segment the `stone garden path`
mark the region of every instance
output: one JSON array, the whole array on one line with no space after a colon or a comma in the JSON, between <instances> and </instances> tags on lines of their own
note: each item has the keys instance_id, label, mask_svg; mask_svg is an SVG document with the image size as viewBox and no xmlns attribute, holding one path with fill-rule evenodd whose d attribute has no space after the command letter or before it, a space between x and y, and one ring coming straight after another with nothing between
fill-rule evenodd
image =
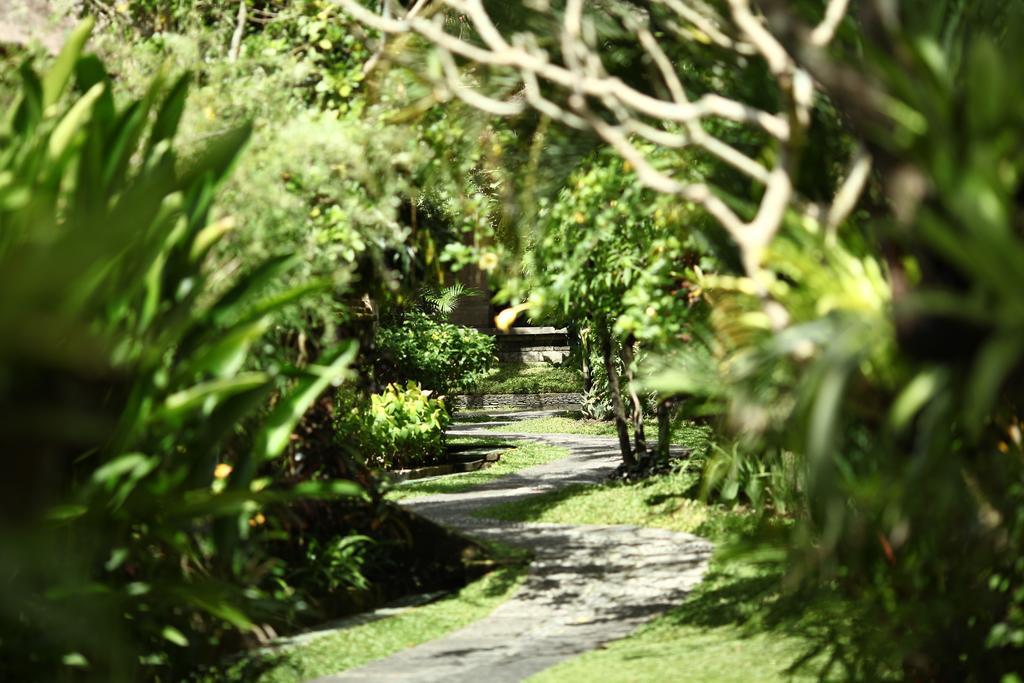
<instances>
[{"instance_id":1,"label":"stone garden path","mask_svg":"<svg viewBox=\"0 0 1024 683\"><path fill-rule=\"evenodd\" d=\"M410 500L406 505L415 512L474 537L528 549L535 556L524 581L514 595L485 618L445 636L357 668L318 681L376 683L499 683L520 681L559 662L625 636L641 624L679 604L704 575L712 548L708 541L689 534L630 526L582 526L507 522L471 516L473 512L492 505L515 501L572 484L601 481L619 462L616 441L608 438L517 433L508 421L457 425L449 434L467 437L499 424L508 431L487 432L487 436L540 441L566 447L571 453L564 459L523 470L482 485L469 492L437 495Z\"/></svg>"}]
</instances>

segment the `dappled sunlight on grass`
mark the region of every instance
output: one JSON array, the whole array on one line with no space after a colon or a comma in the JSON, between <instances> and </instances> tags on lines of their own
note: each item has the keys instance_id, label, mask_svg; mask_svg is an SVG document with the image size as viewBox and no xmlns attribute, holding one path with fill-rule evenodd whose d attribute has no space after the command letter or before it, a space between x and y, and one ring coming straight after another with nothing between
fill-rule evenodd
<instances>
[{"instance_id":1,"label":"dappled sunlight on grass","mask_svg":"<svg viewBox=\"0 0 1024 683\"><path fill-rule=\"evenodd\" d=\"M679 474L637 484L578 485L536 496L529 499L482 510L476 515L506 520L574 524L632 524L695 533L707 522L710 516L707 506L681 495L692 483L693 475Z\"/></svg>"},{"instance_id":2,"label":"dappled sunlight on grass","mask_svg":"<svg viewBox=\"0 0 1024 683\"><path fill-rule=\"evenodd\" d=\"M498 478L532 466L543 464L569 456L569 451L565 448L544 444L523 442L512 448L502 452L500 459L489 467L472 472L449 475L407 482L396 487L389 497L397 500L440 493L456 493L465 491Z\"/></svg>"},{"instance_id":3,"label":"dappled sunlight on grass","mask_svg":"<svg viewBox=\"0 0 1024 683\"><path fill-rule=\"evenodd\" d=\"M615 483L578 486L543 494L525 501L488 508L476 514L505 520L575 524L630 524L700 534L720 544L707 576L686 602L629 637L563 663L530 679L539 683L571 681L622 681L659 683L663 681L762 681L815 680L824 657L810 657L810 664L791 676L787 669L813 650L830 618L822 601L809 602L782 592L782 574L776 563L759 564L743 556L735 542L756 534L762 519L749 511L706 505L685 495L694 489L698 474L684 470L632 484Z\"/></svg>"},{"instance_id":4,"label":"dappled sunlight on grass","mask_svg":"<svg viewBox=\"0 0 1024 683\"><path fill-rule=\"evenodd\" d=\"M780 589L782 577L777 569L740 561L724 561L720 558L713 561L708 575L681 606L654 620L631 636L553 667L530 679L531 683L557 683L599 680L603 682L660 683L664 681L702 683L846 680L839 670L825 672L826 656L814 651L832 618L825 603L784 595ZM793 667L802 660L807 660L803 666ZM842 614L841 604L833 612Z\"/></svg>"},{"instance_id":5,"label":"dappled sunlight on grass","mask_svg":"<svg viewBox=\"0 0 1024 683\"><path fill-rule=\"evenodd\" d=\"M296 683L350 669L444 635L484 617L511 595L518 586L524 574L524 566L500 567L450 597L379 620L335 631L310 641L259 657L253 657L202 681L257 681L261 683Z\"/></svg>"},{"instance_id":6,"label":"dappled sunlight on grass","mask_svg":"<svg viewBox=\"0 0 1024 683\"><path fill-rule=\"evenodd\" d=\"M555 434L572 434L588 436L616 436L616 428L614 422L588 419L578 419L567 416L552 416L516 421L513 426L492 427L489 431L513 431L522 433ZM672 425L670 440L673 445L680 446L689 450L699 456L707 455L710 450L712 438L712 429L707 425L698 424L688 420L679 420ZM656 421L645 421L645 429L651 446L657 441L658 427Z\"/></svg>"}]
</instances>

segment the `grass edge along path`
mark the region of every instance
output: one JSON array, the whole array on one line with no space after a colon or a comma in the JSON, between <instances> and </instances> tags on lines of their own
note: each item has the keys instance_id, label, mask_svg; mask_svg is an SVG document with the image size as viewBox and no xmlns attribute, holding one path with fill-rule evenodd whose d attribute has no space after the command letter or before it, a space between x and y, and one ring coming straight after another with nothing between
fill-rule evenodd
<instances>
[{"instance_id":1,"label":"grass edge along path","mask_svg":"<svg viewBox=\"0 0 1024 683\"><path fill-rule=\"evenodd\" d=\"M820 637L821 625L833 617L825 612L828 607L804 605L797 597L781 595L781 575L776 565L764 565L728 554L729 542L752 533L758 522L753 514L703 504L678 494L691 487L695 473L680 472L633 484L619 483L575 486L539 495L528 500L484 509L476 515L513 521L570 524L627 524L664 528L701 535L716 542L717 549L707 576L683 604L637 630L634 634L561 663L528 679L532 683L589 683L594 680L637 683L684 682L815 681L823 659L814 657L808 666L791 674L788 669L819 642L808 635L813 631Z\"/></svg>"},{"instance_id":2,"label":"grass edge along path","mask_svg":"<svg viewBox=\"0 0 1024 683\"><path fill-rule=\"evenodd\" d=\"M568 417L563 414L517 421L513 424L488 427L483 431L499 433L503 431L508 432L546 434L569 434L585 436L600 436L613 437L617 435L615 422ZM712 427L687 420L677 420L672 425L670 435L670 443L687 449L698 457L706 457L712 448ZM647 420L644 424L649 446L653 447L657 440L658 428L656 421ZM472 418L467 422L476 422Z\"/></svg>"},{"instance_id":3,"label":"grass edge along path","mask_svg":"<svg viewBox=\"0 0 1024 683\"><path fill-rule=\"evenodd\" d=\"M508 449L503 451L499 460L488 467L475 471L404 482L396 486L388 496L393 500L400 500L442 493L460 493L480 485L529 467L545 464L568 456L570 451L563 447L531 441L520 441L509 445Z\"/></svg>"},{"instance_id":4,"label":"grass edge along path","mask_svg":"<svg viewBox=\"0 0 1024 683\"><path fill-rule=\"evenodd\" d=\"M510 554L506 559L517 563L498 567L450 596L423 606L409 608L395 615L326 633L306 641L287 645L268 652L255 653L211 675L201 676L196 680L201 682L226 681L234 683L300 683L315 678L338 673L391 655L402 650L438 638L486 617L500 604L510 597L526 574L527 564L520 554Z\"/></svg>"}]
</instances>

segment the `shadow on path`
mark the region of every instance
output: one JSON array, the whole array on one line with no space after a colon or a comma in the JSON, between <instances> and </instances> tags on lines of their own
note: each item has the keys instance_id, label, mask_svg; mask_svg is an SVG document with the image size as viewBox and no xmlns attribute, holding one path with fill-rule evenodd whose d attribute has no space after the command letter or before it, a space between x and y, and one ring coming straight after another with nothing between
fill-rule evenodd
<instances>
[{"instance_id":1,"label":"shadow on path","mask_svg":"<svg viewBox=\"0 0 1024 683\"><path fill-rule=\"evenodd\" d=\"M677 606L705 574L712 547L709 542L690 534L631 526L528 524L473 517L472 513L485 507L515 501L570 485L599 482L618 465L619 456L615 438L515 433L512 423L506 431L485 433L503 439L540 441L568 448L570 456L494 480L466 492L441 494L402 503L417 513L476 537L532 551L534 558L524 582L514 596L482 620L443 637L320 681L401 682L422 683L437 681L502 683L522 680L557 663L629 634L639 625ZM449 434L474 437L495 422L458 425Z\"/></svg>"}]
</instances>

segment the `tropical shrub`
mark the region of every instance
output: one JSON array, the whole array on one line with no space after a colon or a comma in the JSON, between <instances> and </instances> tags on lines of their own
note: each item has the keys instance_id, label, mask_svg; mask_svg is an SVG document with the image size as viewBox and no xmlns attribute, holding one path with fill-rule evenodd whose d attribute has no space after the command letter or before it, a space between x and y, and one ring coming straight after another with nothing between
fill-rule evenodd
<instances>
[{"instance_id":1,"label":"tropical shrub","mask_svg":"<svg viewBox=\"0 0 1024 683\"><path fill-rule=\"evenodd\" d=\"M412 310L401 322L380 329L377 339L384 379L391 381L412 380L431 390L446 394L467 389L473 386L491 366L495 351L495 343L493 337L468 327L438 322L422 312Z\"/></svg>"},{"instance_id":2,"label":"tropical shrub","mask_svg":"<svg viewBox=\"0 0 1024 683\"><path fill-rule=\"evenodd\" d=\"M347 386L339 389L337 410L336 429L340 444L372 467L391 469L426 464L443 456L445 444L444 430L451 421L443 400L432 398L430 391L426 391L410 380L404 387L394 384L389 384L382 393L373 394L366 398L357 395Z\"/></svg>"},{"instance_id":3,"label":"tropical shrub","mask_svg":"<svg viewBox=\"0 0 1024 683\"><path fill-rule=\"evenodd\" d=\"M174 137L184 106L188 79L155 78L141 97L118 104L102 61L81 51L91 27L84 24L44 75L28 64L21 67L22 87L0 127L0 372L0 443L11 464L0 486L0 562L4 600L0 604L0 676L6 680L56 680L72 676L98 680L180 679L192 664L262 632L257 624L272 614L266 551L258 520L261 506L303 496L358 496L360 488L348 482L323 482L284 488L255 475L286 447L293 425L310 401L343 375L355 354L350 346L326 351L317 367L278 375L245 369L249 349L267 330L273 313L310 290L269 288L294 263L290 257L268 259L211 294L206 255L231 224L211 217L214 193L249 134L246 126L214 136L185 159L175 153Z\"/></svg>"}]
</instances>

